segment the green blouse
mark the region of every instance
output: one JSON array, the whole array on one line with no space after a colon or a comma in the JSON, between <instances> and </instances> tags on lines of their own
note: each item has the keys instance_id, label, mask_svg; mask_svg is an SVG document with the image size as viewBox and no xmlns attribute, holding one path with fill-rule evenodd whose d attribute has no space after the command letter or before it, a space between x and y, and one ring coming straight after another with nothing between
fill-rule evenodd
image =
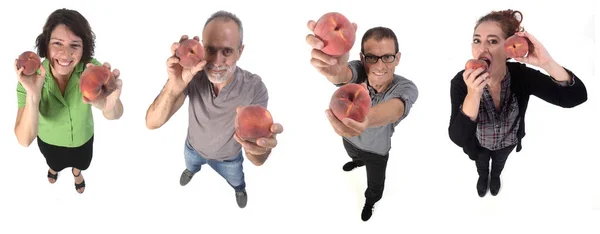
<instances>
[{"instance_id":1,"label":"green blouse","mask_svg":"<svg viewBox=\"0 0 600 234\"><path fill-rule=\"evenodd\" d=\"M75 66L74 70L68 82L63 96L50 71L49 60L45 59L41 62L46 71L45 81L41 93L41 97L39 105L39 113L38 136L41 140L51 145L67 147L79 147L88 141L94 135L94 123L91 104L85 104L82 100L82 94L79 87L79 79L85 68L85 63L81 62ZM19 81L17 86L18 108L24 108L26 101L26 91ZM98 65L103 65L92 57L91 63Z\"/></svg>"}]
</instances>

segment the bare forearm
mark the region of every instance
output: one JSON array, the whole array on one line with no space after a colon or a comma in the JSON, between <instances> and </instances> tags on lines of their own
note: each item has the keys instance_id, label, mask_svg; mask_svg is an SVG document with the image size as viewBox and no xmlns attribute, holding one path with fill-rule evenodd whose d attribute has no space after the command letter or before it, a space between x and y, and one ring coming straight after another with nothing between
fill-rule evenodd
<instances>
[{"instance_id":1,"label":"bare forearm","mask_svg":"<svg viewBox=\"0 0 600 234\"><path fill-rule=\"evenodd\" d=\"M165 123L166 123L171 116L175 105L177 100L184 93L178 92L174 92L171 84L168 81L159 95L151 105L148 110L146 116L146 124L149 129L155 129L161 127Z\"/></svg>"},{"instance_id":2,"label":"bare forearm","mask_svg":"<svg viewBox=\"0 0 600 234\"><path fill-rule=\"evenodd\" d=\"M555 62L553 62L547 66L543 68L548 74L556 80L559 81L567 81L571 82L572 78L562 66Z\"/></svg>"},{"instance_id":3,"label":"bare forearm","mask_svg":"<svg viewBox=\"0 0 600 234\"><path fill-rule=\"evenodd\" d=\"M367 128L372 128L384 126L397 120L402 116L405 110L405 106L403 102L398 98L394 98L377 105L371 108L367 117L369 120Z\"/></svg>"},{"instance_id":4,"label":"bare forearm","mask_svg":"<svg viewBox=\"0 0 600 234\"><path fill-rule=\"evenodd\" d=\"M344 84L350 82L350 81L352 78L352 72L350 68L347 65L342 67L344 67L344 69L339 75L335 76L328 76L326 77L331 83L336 84Z\"/></svg>"},{"instance_id":5,"label":"bare forearm","mask_svg":"<svg viewBox=\"0 0 600 234\"><path fill-rule=\"evenodd\" d=\"M19 143L20 144L26 147L28 147L37 136L38 132L39 110L39 100L36 100L32 97L28 96L23 112L15 127L15 134Z\"/></svg>"},{"instance_id":6,"label":"bare forearm","mask_svg":"<svg viewBox=\"0 0 600 234\"><path fill-rule=\"evenodd\" d=\"M120 99L118 99L116 104L114 108L110 110L107 110L103 111L103 114L106 119L111 120L115 120L120 118L123 114L123 105Z\"/></svg>"},{"instance_id":7,"label":"bare forearm","mask_svg":"<svg viewBox=\"0 0 600 234\"><path fill-rule=\"evenodd\" d=\"M264 164L271 152L271 149L269 149L266 153L261 155L257 155L250 153L246 151L246 157L256 166L260 166Z\"/></svg>"},{"instance_id":8,"label":"bare forearm","mask_svg":"<svg viewBox=\"0 0 600 234\"><path fill-rule=\"evenodd\" d=\"M469 117L472 121L476 121L476 120L478 116L479 108L481 97L479 96L474 95L470 94L467 94L463 103L462 108L463 113Z\"/></svg>"}]
</instances>

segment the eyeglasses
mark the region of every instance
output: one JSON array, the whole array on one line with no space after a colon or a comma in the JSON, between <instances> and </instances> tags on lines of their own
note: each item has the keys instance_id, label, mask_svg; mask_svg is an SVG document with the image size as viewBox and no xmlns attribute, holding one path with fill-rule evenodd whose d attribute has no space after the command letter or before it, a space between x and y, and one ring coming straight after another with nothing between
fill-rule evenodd
<instances>
[{"instance_id":1,"label":"eyeglasses","mask_svg":"<svg viewBox=\"0 0 600 234\"><path fill-rule=\"evenodd\" d=\"M392 55L388 54L380 56L369 55L365 55L363 52L363 56L366 63L370 63L372 64L377 63L379 59L381 59L383 63L391 63L395 61L396 57L395 53L394 55Z\"/></svg>"}]
</instances>

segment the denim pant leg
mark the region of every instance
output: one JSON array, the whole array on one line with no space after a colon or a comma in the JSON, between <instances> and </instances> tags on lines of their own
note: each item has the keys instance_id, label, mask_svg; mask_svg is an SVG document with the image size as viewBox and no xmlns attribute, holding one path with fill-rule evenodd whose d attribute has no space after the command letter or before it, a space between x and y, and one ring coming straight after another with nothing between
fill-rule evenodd
<instances>
[{"instance_id":1,"label":"denim pant leg","mask_svg":"<svg viewBox=\"0 0 600 234\"><path fill-rule=\"evenodd\" d=\"M209 160L208 164L219 174L234 188L236 192L243 191L246 187L243 169L243 164L244 158L241 151L234 159L222 161L213 160Z\"/></svg>"},{"instance_id":2,"label":"denim pant leg","mask_svg":"<svg viewBox=\"0 0 600 234\"><path fill-rule=\"evenodd\" d=\"M196 172L200 171L202 165L207 163L207 160L202 157L194 148L193 149L187 140L186 139L184 153L186 167L189 171L193 173L198 173Z\"/></svg>"}]
</instances>

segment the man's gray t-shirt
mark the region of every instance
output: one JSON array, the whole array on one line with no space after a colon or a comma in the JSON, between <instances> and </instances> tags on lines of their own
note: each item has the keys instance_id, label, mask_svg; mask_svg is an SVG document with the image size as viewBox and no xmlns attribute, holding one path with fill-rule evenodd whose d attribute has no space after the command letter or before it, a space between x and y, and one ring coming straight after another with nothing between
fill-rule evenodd
<instances>
[{"instance_id":1,"label":"man's gray t-shirt","mask_svg":"<svg viewBox=\"0 0 600 234\"><path fill-rule=\"evenodd\" d=\"M411 108L418 98L418 90L415 84L411 81L399 75L395 74L392 83L387 90L381 93L377 93L370 85L367 85L372 103L372 107L378 104L393 98L399 98L404 102L405 108L403 115L396 121L381 127L371 128L367 128L361 135L349 138L343 137L358 148L365 151L381 155L387 155L391 148L391 138L397 125L409 114ZM360 60L349 61L348 65L352 72L352 80L348 83L359 83L368 82L365 69ZM338 88L344 84L337 84Z\"/></svg>"},{"instance_id":2,"label":"man's gray t-shirt","mask_svg":"<svg viewBox=\"0 0 600 234\"><path fill-rule=\"evenodd\" d=\"M194 77L183 92L189 97L189 122L187 138L190 144L202 157L221 161L234 159L241 151L241 146L233 137L235 130L234 124L237 106L258 105L267 108L268 100L268 94L267 89L261 78L257 75L237 67L232 81L228 84L215 97L214 86L208 79L205 72L201 71Z\"/></svg>"}]
</instances>

